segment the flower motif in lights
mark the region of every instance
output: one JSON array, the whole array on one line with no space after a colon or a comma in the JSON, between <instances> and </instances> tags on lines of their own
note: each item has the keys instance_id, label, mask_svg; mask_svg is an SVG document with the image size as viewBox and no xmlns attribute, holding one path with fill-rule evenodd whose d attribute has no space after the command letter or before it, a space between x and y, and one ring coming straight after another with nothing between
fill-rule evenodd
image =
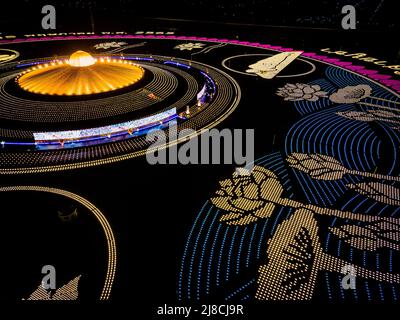
<instances>
[{"instance_id":1,"label":"flower motif in lights","mask_svg":"<svg viewBox=\"0 0 400 320\"><path fill-rule=\"evenodd\" d=\"M303 100L315 102L322 97L327 97L327 92L322 91L320 85L311 85L299 83L293 84L288 83L283 87L278 89L277 95L283 97L285 101L303 101Z\"/></svg>"},{"instance_id":2,"label":"flower motif in lights","mask_svg":"<svg viewBox=\"0 0 400 320\"><path fill-rule=\"evenodd\" d=\"M182 51L184 50L188 50L190 51L194 49L200 49L204 47L206 45L202 43L193 43L189 42L191 43L185 43L175 46L174 49L178 49Z\"/></svg>"},{"instance_id":3,"label":"flower motif in lights","mask_svg":"<svg viewBox=\"0 0 400 320\"><path fill-rule=\"evenodd\" d=\"M390 185L374 181L372 182L361 183L353 184L348 184L347 187L359 193L377 201L390 205L396 206L400 206L400 189Z\"/></svg>"},{"instance_id":4,"label":"flower motif in lights","mask_svg":"<svg viewBox=\"0 0 400 320\"><path fill-rule=\"evenodd\" d=\"M314 179L321 180L335 180L343 178L344 175L348 173L349 169L348 171L339 161L332 157L320 154L313 154L293 153L287 156L287 161L291 167L303 172L307 174Z\"/></svg>"},{"instance_id":5,"label":"flower motif in lights","mask_svg":"<svg viewBox=\"0 0 400 320\"><path fill-rule=\"evenodd\" d=\"M368 110L367 112L373 115L378 118L378 120L391 122L398 123L400 122L400 116L397 114L396 114L393 112L382 110Z\"/></svg>"},{"instance_id":6,"label":"flower motif in lights","mask_svg":"<svg viewBox=\"0 0 400 320\"><path fill-rule=\"evenodd\" d=\"M359 85L355 86L348 86L344 88L339 89L338 91L332 94L329 98L332 102L343 104L356 103L360 101L365 98L370 97L372 90L372 88L368 85Z\"/></svg>"},{"instance_id":7,"label":"flower motif in lights","mask_svg":"<svg viewBox=\"0 0 400 320\"><path fill-rule=\"evenodd\" d=\"M279 300L283 301L296 300L312 300L317 285L318 275L321 271L340 273L350 262L328 253L323 250L319 236L319 227L313 211L301 207L288 219L279 224L273 236L268 242L267 257L266 263L261 265L259 269L258 286L255 297L260 300ZM397 231L393 236L390 232L394 226L382 221L378 221L369 225L365 228L356 226L355 228L344 226L340 228L329 228L336 235L357 248L361 246L370 250L383 247L397 248L398 235ZM400 275L372 270L351 264L357 277L393 284L400 284Z\"/></svg>"},{"instance_id":8,"label":"flower motif in lights","mask_svg":"<svg viewBox=\"0 0 400 320\"><path fill-rule=\"evenodd\" d=\"M290 218L279 225L274 235L268 242L267 255L268 259L266 264L262 264L259 268L258 287L256 293L256 299L261 300L311 300L315 289L319 269L324 269L318 259L324 260L324 256L320 254L321 250L317 233L318 231L318 226L312 212L305 209L298 209Z\"/></svg>"},{"instance_id":9,"label":"flower motif in lights","mask_svg":"<svg viewBox=\"0 0 400 320\"><path fill-rule=\"evenodd\" d=\"M311 204L307 204L288 198L283 197L284 193L284 189L277 176L271 171L260 166L256 166L250 171L243 169L238 169L233 175L232 179L226 179L220 182L220 189L216 191L216 195L210 199L211 203L218 208L226 212L220 217L219 221L230 225L247 225L264 218L270 218L277 206L289 207L295 209L304 208L311 211L315 214L333 216L343 219L355 220L368 222L380 220L390 222L397 221L397 218L391 218L377 217L318 206ZM398 177L394 177L361 172L347 169L334 159L330 157L319 155L306 155L297 159L291 154L293 160L287 161L294 167L308 173L315 173L319 179L328 180L335 180L340 178L344 174L357 174L370 177L381 178L396 181ZM309 165L313 166L309 172ZM315 167L316 171L312 171Z\"/></svg>"},{"instance_id":10,"label":"flower motif in lights","mask_svg":"<svg viewBox=\"0 0 400 320\"><path fill-rule=\"evenodd\" d=\"M368 178L390 181L395 181L400 182L400 177L368 172L349 169L333 157L321 154L314 154L292 153L288 155L286 160L291 167L300 171L308 175L313 179L330 181L342 179L344 175L348 174L352 175L356 175ZM390 192L390 188L386 188L386 192ZM395 190L391 190L392 194L396 194Z\"/></svg>"},{"instance_id":11,"label":"flower motif in lights","mask_svg":"<svg viewBox=\"0 0 400 320\"><path fill-rule=\"evenodd\" d=\"M352 120L360 121L365 122L371 122L377 120L378 120L374 115L366 112L358 111L338 111L340 112L336 112L336 114L342 117Z\"/></svg>"},{"instance_id":12,"label":"flower motif in lights","mask_svg":"<svg viewBox=\"0 0 400 320\"><path fill-rule=\"evenodd\" d=\"M362 250L375 251L385 247L393 250L400 251L400 224L383 222L374 222L363 226L354 224L344 225L337 227L330 227L329 230L335 236L349 244L353 247Z\"/></svg>"},{"instance_id":13,"label":"flower motif in lights","mask_svg":"<svg viewBox=\"0 0 400 320\"><path fill-rule=\"evenodd\" d=\"M220 182L221 189L216 192L216 196L210 200L215 206L228 212L228 213L221 217L220 221L224 221L228 224L240 225L256 221L260 218L265 218L271 215L276 204L270 201L271 198L278 198L282 195L283 189L278 179L274 173L260 166L256 166L250 173L235 172L232 178L224 180Z\"/></svg>"}]
</instances>

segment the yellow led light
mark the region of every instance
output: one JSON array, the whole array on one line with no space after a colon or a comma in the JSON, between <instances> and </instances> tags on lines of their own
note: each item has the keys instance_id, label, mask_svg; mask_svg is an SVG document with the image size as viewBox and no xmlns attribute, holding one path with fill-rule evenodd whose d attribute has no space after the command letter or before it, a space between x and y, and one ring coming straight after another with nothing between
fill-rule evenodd
<instances>
[{"instance_id":1,"label":"yellow led light","mask_svg":"<svg viewBox=\"0 0 400 320\"><path fill-rule=\"evenodd\" d=\"M83 67L90 66L94 64L95 64L95 59L88 53L80 50L75 52L70 56L69 60L69 64L72 66L79 67Z\"/></svg>"},{"instance_id":2,"label":"yellow led light","mask_svg":"<svg viewBox=\"0 0 400 320\"><path fill-rule=\"evenodd\" d=\"M29 70L18 78L18 82L21 88L27 91L40 94L53 95L86 95L111 91L128 86L140 80L144 74L144 69L136 65L128 65L119 60L107 58L107 64L100 63L89 54L83 51L77 51L70 56L69 60L65 60L65 65L62 61L58 61L58 65L49 64L39 65ZM100 58L99 62L103 62L105 58Z\"/></svg>"},{"instance_id":3,"label":"yellow led light","mask_svg":"<svg viewBox=\"0 0 400 320\"><path fill-rule=\"evenodd\" d=\"M27 191L50 193L66 197L79 203L89 210L91 214L95 217L102 228L104 235L107 240L108 257L105 281L99 299L102 300L108 300L110 296L115 276L117 260L117 249L114 235L110 225L103 213L93 204L86 199L78 195L71 192L60 189L38 186L10 186L8 187L0 187L0 192Z\"/></svg>"}]
</instances>

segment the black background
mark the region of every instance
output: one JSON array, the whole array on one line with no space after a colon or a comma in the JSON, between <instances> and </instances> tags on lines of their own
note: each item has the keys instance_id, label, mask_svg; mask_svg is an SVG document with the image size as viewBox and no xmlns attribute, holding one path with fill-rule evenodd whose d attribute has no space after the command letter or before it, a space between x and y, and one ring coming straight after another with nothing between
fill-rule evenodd
<instances>
[{"instance_id":1,"label":"black background","mask_svg":"<svg viewBox=\"0 0 400 320\"><path fill-rule=\"evenodd\" d=\"M210 197L217 188L217 182L232 173L234 166L184 166L176 165L150 166L143 157L110 165L58 173L23 176L1 176L1 185L12 185L27 184L52 186L75 192L91 201L106 214L115 234L118 248L118 267L116 280L109 306L127 305L132 309L131 316L142 311L147 315L144 319L149 319L156 306L176 302L176 284L183 247L194 218L206 199ZM194 17L177 14L178 9L166 19L157 19L157 13L166 6L148 8L150 4L126 2L131 3L128 10L117 5L107 9L107 4L85 5L69 8L61 4L58 31L140 31L174 31L178 34L234 38L292 47L303 50L316 50L326 47L354 52L365 52L396 64L399 60L399 47L395 19L391 15L375 28L360 20L362 27L359 31L344 31L339 29L338 24L318 25L322 29L310 29L292 19L289 27L282 27L279 18L273 19L274 26L239 25L239 20L228 17L229 24L207 22L207 14L200 12L203 22L179 21L170 19ZM218 127L225 128L256 128L256 157L278 150L279 143L289 126L295 119L295 115L286 110L275 108L272 112L258 111L247 113L243 106L257 106L259 102L252 93L261 90L255 85L249 86L243 77L237 76L238 81L246 94L236 112ZM44 32L40 28L41 17L39 3L29 1L22 5L14 1L8 11L2 10L2 32ZM271 304L256 305L250 312L266 315ZM50 44L37 49L39 55L52 50ZM152 12L153 8L155 12L149 19L142 12ZM2 211L13 212L13 207L5 207ZM272 144L273 134L277 135L276 145ZM315 4L310 4L306 7L315 11ZM300 308L308 313L311 308ZM273 88L280 86L277 80Z\"/></svg>"}]
</instances>

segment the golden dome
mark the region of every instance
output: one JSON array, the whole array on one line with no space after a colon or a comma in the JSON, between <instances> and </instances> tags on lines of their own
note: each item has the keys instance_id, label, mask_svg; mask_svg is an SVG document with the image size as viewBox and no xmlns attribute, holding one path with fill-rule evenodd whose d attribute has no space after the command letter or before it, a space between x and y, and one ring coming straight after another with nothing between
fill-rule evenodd
<instances>
[{"instance_id":1,"label":"golden dome","mask_svg":"<svg viewBox=\"0 0 400 320\"><path fill-rule=\"evenodd\" d=\"M82 51L77 51L70 56L69 60L60 61L54 61L50 63L35 66L19 75L17 81L20 87L25 90L33 93L49 95L87 95L116 90L133 84L141 79L144 74L144 70L140 67L128 61L106 58L101 58L95 59L89 53Z\"/></svg>"},{"instance_id":2,"label":"golden dome","mask_svg":"<svg viewBox=\"0 0 400 320\"><path fill-rule=\"evenodd\" d=\"M79 51L74 52L70 57L68 63L72 66L80 67L84 67L89 66L95 64L96 61L95 60L90 54L84 51L79 50Z\"/></svg>"}]
</instances>

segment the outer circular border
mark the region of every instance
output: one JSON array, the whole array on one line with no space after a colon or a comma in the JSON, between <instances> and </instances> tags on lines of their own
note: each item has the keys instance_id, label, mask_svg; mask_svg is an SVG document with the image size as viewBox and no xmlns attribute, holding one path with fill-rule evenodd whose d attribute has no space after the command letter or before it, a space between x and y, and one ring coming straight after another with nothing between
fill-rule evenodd
<instances>
[{"instance_id":1,"label":"outer circular border","mask_svg":"<svg viewBox=\"0 0 400 320\"><path fill-rule=\"evenodd\" d=\"M115 238L110 225L103 213L95 206L91 202L80 196L71 192L60 189L40 186L8 186L4 187L0 187L0 192L9 192L28 191L43 192L60 195L69 198L78 202L89 210L95 217L101 225L107 241L108 257L107 269L105 281L99 300L108 300L110 296L112 287L114 281L117 261L117 254Z\"/></svg>"},{"instance_id":2,"label":"outer circular border","mask_svg":"<svg viewBox=\"0 0 400 320\"><path fill-rule=\"evenodd\" d=\"M12 61L16 59L20 56L20 53L17 51L10 49L8 49L0 48L0 50L4 51L6 51L11 52L15 54L15 55L16 56L11 59L4 61L0 61L0 64L5 64ZM0 52L1 54L1 51Z\"/></svg>"}]
</instances>

